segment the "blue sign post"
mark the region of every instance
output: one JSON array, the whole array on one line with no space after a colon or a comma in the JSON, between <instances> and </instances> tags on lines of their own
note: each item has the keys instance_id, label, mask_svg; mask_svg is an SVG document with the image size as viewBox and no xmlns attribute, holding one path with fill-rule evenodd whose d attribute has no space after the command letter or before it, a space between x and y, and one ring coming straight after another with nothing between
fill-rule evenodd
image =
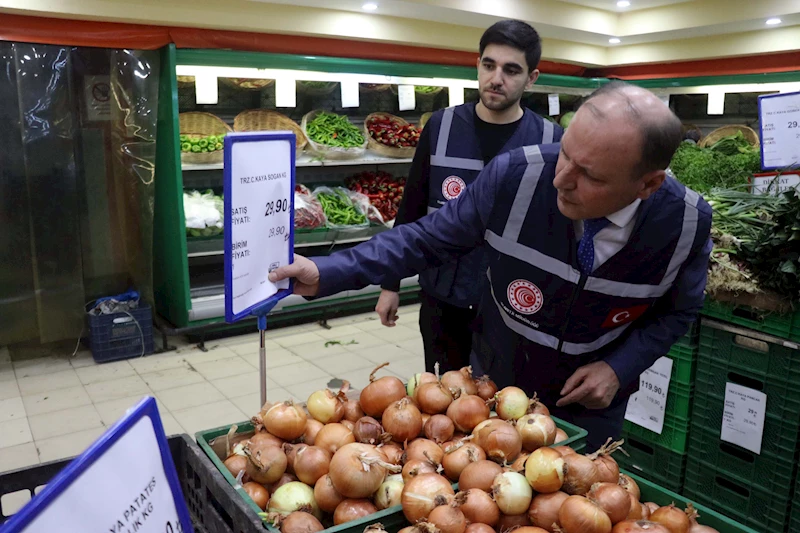
<instances>
[{"instance_id":1,"label":"blue sign post","mask_svg":"<svg viewBox=\"0 0 800 533\"><path fill-rule=\"evenodd\" d=\"M268 273L293 262L294 226L295 148L296 136L291 132L231 133L225 137L224 154L224 189L225 293L226 319L230 324L248 316L256 316L260 333L260 370L261 404L266 403L266 365L265 336L268 314L280 300L292 294L292 280L273 283L268 280Z\"/></svg>"}]
</instances>

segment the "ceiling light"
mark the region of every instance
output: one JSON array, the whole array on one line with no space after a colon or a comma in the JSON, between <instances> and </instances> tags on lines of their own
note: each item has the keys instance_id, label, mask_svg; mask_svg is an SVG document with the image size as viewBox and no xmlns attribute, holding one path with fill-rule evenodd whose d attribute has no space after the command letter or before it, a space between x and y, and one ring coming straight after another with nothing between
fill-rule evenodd
<instances>
[{"instance_id":1,"label":"ceiling light","mask_svg":"<svg viewBox=\"0 0 800 533\"><path fill-rule=\"evenodd\" d=\"M621 0L616 3L617 7L624 8L629 7L631 4L631 2L627 0Z\"/></svg>"},{"instance_id":2,"label":"ceiling light","mask_svg":"<svg viewBox=\"0 0 800 533\"><path fill-rule=\"evenodd\" d=\"M609 39L609 43L614 44L618 44L622 41L618 38L614 37Z\"/></svg>"},{"instance_id":3,"label":"ceiling light","mask_svg":"<svg viewBox=\"0 0 800 533\"><path fill-rule=\"evenodd\" d=\"M375 3L373 2L369 2L362 5L362 9L368 11L375 11L378 7L379 6Z\"/></svg>"},{"instance_id":4,"label":"ceiling light","mask_svg":"<svg viewBox=\"0 0 800 533\"><path fill-rule=\"evenodd\" d=\"M768 25L777 25L782 23L782 20L779 18L771 18L766 21L767 26Z\"/></svg>"}]
</instances>

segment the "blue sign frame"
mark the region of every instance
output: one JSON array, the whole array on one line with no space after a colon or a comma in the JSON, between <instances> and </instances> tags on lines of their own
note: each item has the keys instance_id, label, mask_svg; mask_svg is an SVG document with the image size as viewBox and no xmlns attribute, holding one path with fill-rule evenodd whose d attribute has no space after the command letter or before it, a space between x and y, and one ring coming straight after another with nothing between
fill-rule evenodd
<instances>
[{"instance_id":1,"label":"blue sign frame","mask_svg":"<svg viewBox=\"0 0 800 533\"><path fill-rule=\"evenodd\" d=\"M225 312L226 322L233 323L253 314L265 314L282 299L293 294L294 280L289 279L289 289L281 289L271 297L251 306L237 314L233 312L232 281L232 229L231 225L232 209L232 151L234 143L247 142L280 141L287 141L290 148L290 199L289 250L287 264L292 264L294 256L294 192L296 180L296 135L289 131L271 131L267 132L241 132L227 134L224 139L224 177L223 181L224 213L223 221L224 227L224 246Z\"/></svg>"},{"instance_id":2,"label":"blue sign frame","mask_svg":"<svg viewBox=\"0 0 800 533\"><path fill-rule=\"evenodd\" d=\"M48 483L44 489L16 514L11 517L3 526L3 533L19 533L24 529L42 512L57 499L59 495L65 490L102 455L132 428L142 418L147 417L151 419L167 480L171 490L181 525L184 533L193 533L192 523L168 445L162 422L158 412L156 401L153 397L146 397L108 430L85 451L71 462Z\"/></svg>"},{"instance_id":3,"label":"blue sign frame","mask_svg":"<svg viewBox=\"0 0 800 533\"><path fill-rule=\"evenodd\" d=\"M762 99L787 97L800 95L800 92L793 92L791 93L782 93L758 96L758 106L759 128L760 152L762 170L767 171L781 170L788 167L780 166L775 166L769 167L765 166L764 157L763 125L762 106Z\"/></svg>"}]
</instances>

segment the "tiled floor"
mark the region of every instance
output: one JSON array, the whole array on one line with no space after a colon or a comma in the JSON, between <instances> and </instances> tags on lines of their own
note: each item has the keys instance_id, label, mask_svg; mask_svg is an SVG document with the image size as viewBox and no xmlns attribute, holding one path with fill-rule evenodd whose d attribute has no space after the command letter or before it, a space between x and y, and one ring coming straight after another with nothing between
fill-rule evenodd
<instances>
[{"instance_id":1,"label":"tiled floor","mask_svg":"<svg viewBox=\"0 0 800 533\"><path fill-rule=\"evenodd\" d=\"M36 464L80 453L144 395L155 396L167 434L189 433L245 420L258 411L260 402L258 378L258 333L207 342L207 353L174 337L169 341L180 346L177 351L100 365L94 363L89 352L80 352L73 358L67 355L12 362L6 349L0 348L0 472ZM383 328L374 313L332 320L328 330L315 323L269 331L267 345L268 399L272 401L287 399L305 401L311 393L325 387L334 378L347 379L357 390L366 386L371 371L378 363L391 362L378 375L397 375L404 379L424 368L422 343L418 328L418 305L400 308L400 319L396 328ZM328 341L341 342L326 347Z\"/></svg>"}]
</instances>

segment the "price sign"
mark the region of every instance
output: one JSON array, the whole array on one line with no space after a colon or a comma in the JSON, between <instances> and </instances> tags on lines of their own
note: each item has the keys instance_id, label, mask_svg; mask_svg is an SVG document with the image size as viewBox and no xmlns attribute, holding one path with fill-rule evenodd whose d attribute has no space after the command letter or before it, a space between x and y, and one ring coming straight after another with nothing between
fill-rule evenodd
<instances>
[{"instance_id":1,"label":"price sign","mask_svg":"<svg viewBox=\"0 0 800 533\"><path fill-rule=\"evenodd\" d=\"M398 85L398 99L399 111L408 111L416 109L415 94L415 90L413 85Z\"/></svg>"},{"instance_id":2,"label":"price sign","mask_svg":"<svg viewBox=\"0 0 800 533\"><path fill-rule=\"evenodd\" d=\"M225 289L226 321L233 322L248 315L257 308L285 297L292 293L288 279L274 284L268 280L268 273L293 261L295 157L295 135L290 132L255 132L251 133L233 133L225 136L224 222L225 244Z\"/></svg>"},{"instance_id":3,"label":"price sign","mask_svg":"<svg viewBox=\"0 0 800 533\"><path fill-rule=\"evenodd\" d=\"M800 172L790 172L782 173L779 177L777 173L767 176L761 175L753 177L752 182L752 192L755 194L763 194L768 193L774 195L778 195L790 189L797 189L800 184Z\"/></svg>"},{"instance_id":4,"label":"price sign","mask_svg":"<svg viewBox=\"0 0 800 533\"><path fill-rule=\"evenodd\" d=\"M782 169L800 164L800 92L759 96L759 108L762 168L766 170Z\"/></svg>"},{"instance_id":5,"label":"price sign","mask_svg":"<svg viewBox=\"0 0 800 533\"><path fill-rule=\"evenodd\" d=\"M732 383L726 383L726 389L725 402L721 432L721 440L735 444L760 455L766 410L767 397L764 393Z\"/></svg>"},{"instance_id":6,"label":"price sign","mask_svg":"<svg viewBox=\"0 0 800 533\"><path fill-rule=\"evenodd\" d=\"M552 118L560 114L560 102L558 94L548 94L548 113Z\"/></svg>"},{"instance_id":7,"label":"price sign","mask_svg":"<svg viewBox=\"0 0 800 533\"><path fill-rule=\"evenodd\" d=\"M46 487L4 525L3 533L36 533L46 531L107 531L111 533L165 533L193 533L192 525L154 398L148 397L143 400L49 482Z\"/></svg>"},{"instance_id":8,"label":"price sign","mask_svg":"<svg viewBox=\"0 0 800 533\"><path fill-rule=\"evenodd\" d=\"M655 364L640 375L640 389L630 397L627 408L625 418L632 422L656 433L662 434L667 400L673 363L672 359L668 357L661 357Z\"/></svg>"}]
</instances>

